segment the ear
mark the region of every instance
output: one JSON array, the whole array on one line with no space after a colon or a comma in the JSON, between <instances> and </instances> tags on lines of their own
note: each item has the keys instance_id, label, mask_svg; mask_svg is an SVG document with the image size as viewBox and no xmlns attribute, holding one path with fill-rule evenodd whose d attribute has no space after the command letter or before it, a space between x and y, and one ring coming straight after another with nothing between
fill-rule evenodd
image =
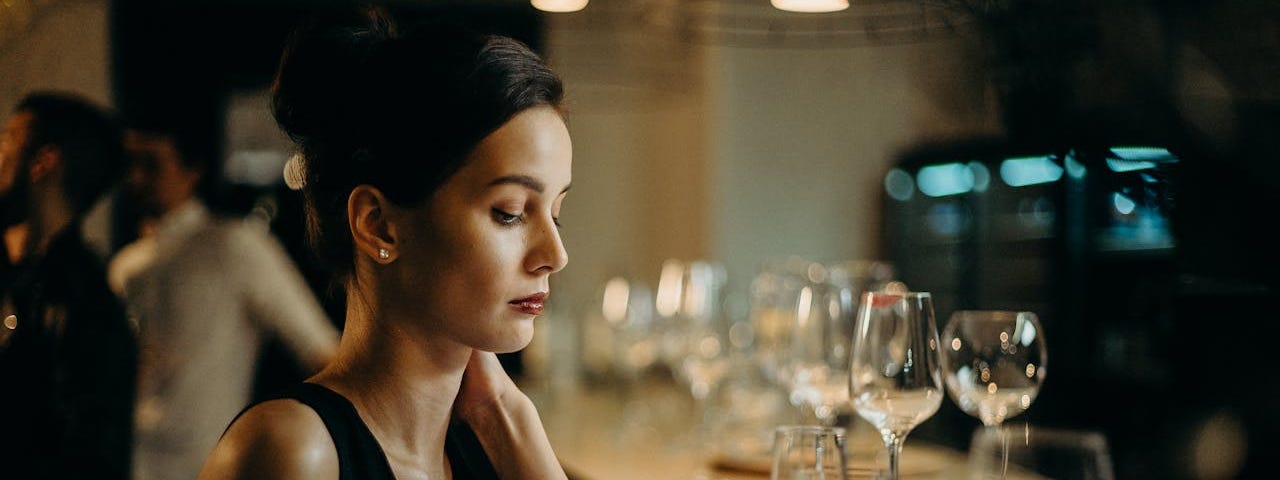
<instances>
[{"instance_id":1,"label":"ear","mask_svg":"<svg viewBox=\"0 0 1280 480\"><path fill-rule=\"evenodd\" d=\"M378 189L369 185L360 185L355 187L349 196L347 205L349 226L353 236L354 248L358 254L367 256L377 264L388 264L397 257L397 238L394 222L392 222L389 214L392 207L385 195Z\"/></svg>"},{"instance_id":2,"label":"ear","mask_svg":"<svg viewBox=\"0 0 1280 480\"><path fill-rule=\"evenodd\" d=\"M41 182L61 168L61 151L57 146L51 145L46 145L37 149L33 155L29 167L29 179L33 184Z\"/></svg>"}]
</instances>

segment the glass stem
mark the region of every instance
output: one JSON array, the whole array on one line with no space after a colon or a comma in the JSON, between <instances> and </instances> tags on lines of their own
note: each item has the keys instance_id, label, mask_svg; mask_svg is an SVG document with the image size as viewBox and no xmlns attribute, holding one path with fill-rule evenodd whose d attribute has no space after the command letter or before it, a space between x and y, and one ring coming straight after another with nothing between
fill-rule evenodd
<instances>
[{"instance_id":1,"label":"glass stem","mask_svg":"<svg viewBox=\"0 0 1280 480\"><path fill-rule=\"evenodd\" d=\"M709 410L707 403L710 389L700 390L695 388L693 396L694 402L695 423L694 428L696 445L704 445L711 437L711 427L708 420Z\"/></svg>"},{"instance_id":2,"label":"glass stem","mask_svg":"<svg viewBox=\"0 0 1280 480\"><path fill-rule=\"evenodd\" d=\"M1005 429L1001 428L999 424L995 424L995 428L1000 428L1000 432L1002 447L1002 456L1001 479L1005 479L1007 475L1008 459L1009 452L1008 443L1009 442L1008 433Z\"/></svg>"},{"instance_id":3,"label":"glass stem","mask_svg":"<svg viewBox=\"0 0 1280 480\"><path fill-rule=\"evenodd\" d=\"M907 432L903 432L883 431L882 438L887 448L888 454L889 471L888 480L898 480L899 476L899 461Z\"/></svg>"}]
</instances>

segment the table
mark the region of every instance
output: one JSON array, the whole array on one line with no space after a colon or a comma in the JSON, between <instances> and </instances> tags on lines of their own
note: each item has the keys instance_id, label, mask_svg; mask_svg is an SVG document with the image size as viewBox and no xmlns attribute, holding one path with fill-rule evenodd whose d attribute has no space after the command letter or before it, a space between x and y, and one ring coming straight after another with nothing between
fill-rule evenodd
<instances>
[{"instance_id":1,"label":"table","mask_svg":"<svg viewBox=\"0 0 1280 480\"><path fill-rule=\"evenodd\" d=\"M538 408L549 437L567 472L572 480L628 480L632 479L707 480L759 480L767 477L768 453L751 457L727 458L716 445L717 437L697 420L699 410L690 397L676 385L651 382L624 394L617 385L577 385L567 388L528 391ZM902 459L902 478L926 480L963 478L964 454L944 447L908 440ZM868 424L856 419L857 424L849 425L849 452L857 477L869 478L886 466L886 454L878 436Z\"/></svg>"}]
</instances>

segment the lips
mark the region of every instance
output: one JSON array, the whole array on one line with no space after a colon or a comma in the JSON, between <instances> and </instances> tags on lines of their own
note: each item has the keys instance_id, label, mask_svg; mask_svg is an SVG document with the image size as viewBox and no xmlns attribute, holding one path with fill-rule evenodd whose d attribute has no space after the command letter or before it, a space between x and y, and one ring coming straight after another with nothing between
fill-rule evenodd
<instances>
[{"instance_id":1,"label":"lips","mask_svg":"<svg viewBox=\"0 0 1280 480\"><path fill-rule=\"evenodd\" d=\"M539 315L544 309L544 300L548 297L548 293L544 292L539 292L528 296L514 300L508 303L522 313L530 315Z\"/></svg>"}]
</instances>

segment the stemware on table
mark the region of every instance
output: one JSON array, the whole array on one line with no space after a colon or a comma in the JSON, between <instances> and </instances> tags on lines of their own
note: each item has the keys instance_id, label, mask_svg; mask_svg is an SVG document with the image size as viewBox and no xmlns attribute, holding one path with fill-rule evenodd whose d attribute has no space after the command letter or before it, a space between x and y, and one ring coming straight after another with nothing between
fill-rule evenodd
<instances>
[{"instance_id":1,"label":"stemware on table","mask_svg":"<svg viewBox=\"0 0 1280 480\"><path fill-rule=\"evenodd\" d=\"M682 264L675 313L667 317L675 322L667 332L668 360L673 368L676 378L688 387L692 396L699 401L703 401L727 370L730 345L728 338L729 325L723 314L722 306L726 274L723 266L717 262L706 260L695 260ZM667 290L660 286L657 301L659 310L670 314L668 307L671 297ZM663 282L668 280L668 273L664 271Z\"/></svg>"},{"instance_id":2,"label":"stemware on table","mask_svg":"<svg viewBox=\"0 0 1280 480\"><path fill-rule=\"evenodd\" d=\"M811 266L807 282L801 287L796 296L785 384L791 404L800 409L802 423L815 423L828 426L834 425L838 414L849 406L848 372L856 302L852 283L832 281L827 268L814 262Z\"/></svg>"},{"instance_id":3,"label":"stemware on table","mask_svg":"<svg viewBox=\"0 0 1280 480\"><path fill-rule=\"evenodd\" d=\"M629 391L658 360L658 340L655 334L652 293L642 281L621 276L609 278L601 290L597 307L612 332L613 347L611 365Z\"/></svg>"},{"instance_id":4,"label":"stemware on table","mask_svg":"<svg viewBox=\"0 0 1280 480\"><path fill-rule=\"evenodd\" d=\"M698 411L698 436L704 435L706 406L708 398L729 369L731 347L728 336L729 326L722 308L724 289L727 277L724 267L718 262L707 260L682 261L671 259L664 262L655 299L655 310L659 317L660 358L675 380L688 389Z\"/></svg>"},{"instance_id":5,"label":"stemware on table","mask_svg":"<svg viewBox=\"0 0 1280 480\"><path fill-rule=\"evenodd\" d=\"M832 425L849 412L848 383L849 356L854 317L862 291L881 289L893 279L893 265L879 260L850 260L825 264L796 256L766 261L752 283L751 322L754 335L754 354L759 366L796 409L797 423Z\"/></svg>"},{"instance_id":6,"label":"stemware on table","mask_svg":"<svg viewBox=\"0 0 1280 480\"><path fill-rule=\"evenodd\" d=\"M942 333L942 362L948 394L961 410L981 420L985 426L996 426L1028 409L1038 394L1046 374L1047 346L1042 328L1035 313L1027 311L983 310L962 310L953 313Z\"/></svg>"},{"instance_id":7,"label":"stemware on table","mask_svg":"<svg viewBox=\"0 0 1280 480\"><path fill-rule=\"evenodd\" d=\"M854 329L849 388L854 408L858 415L876 427L888 450L889 468L887 472L890 480L898 479L900 457L906 437L916 426L936 413L944 397L938 354L939 341L931 294L927 292L908 292L897 289L863 292Z\"/></svg>"},{"instance_id":8,"label":"stemware on table","mask_svg":"<svg viewBox=\"0 0 1280 480\"><path fill-rule=\"evenodd\" d=\"M788 368L790 361L790 344L795 321L796 305L799 292L808 281L806 271L810 261L797 255L779 259L770 259L763 264L750 285L750 324L752 332L752 355L769 382L783 389L789 380Z\"/></svg>"}]
</instances>

